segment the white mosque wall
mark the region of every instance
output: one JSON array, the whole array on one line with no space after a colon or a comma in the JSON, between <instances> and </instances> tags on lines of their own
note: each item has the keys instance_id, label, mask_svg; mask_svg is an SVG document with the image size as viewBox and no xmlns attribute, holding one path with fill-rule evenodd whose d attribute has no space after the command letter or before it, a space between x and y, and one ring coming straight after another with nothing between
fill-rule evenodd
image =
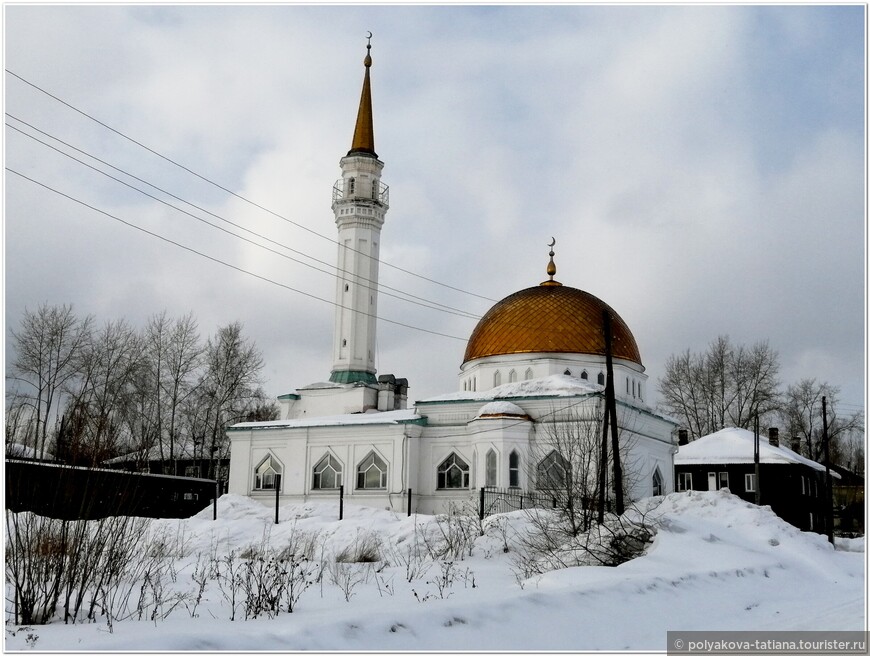
<instances>
[{"instance_id":1,"label":"white mosque wall","mask_svg":"<svg viewBox=\"0 0 870 656\"><path fill-rule=\"evenodd\" d=\"M483 392L505 384L557 375L567 375L596 384L606 376L606 358L599 355L546 353L501 355L475 359L462 365L459 377L459 390ZM615 358L613 362L615 394L619 397L631 398L643 402L646 398L648 377L643 366L628 360Z\"/></svg>"}]
</instances>

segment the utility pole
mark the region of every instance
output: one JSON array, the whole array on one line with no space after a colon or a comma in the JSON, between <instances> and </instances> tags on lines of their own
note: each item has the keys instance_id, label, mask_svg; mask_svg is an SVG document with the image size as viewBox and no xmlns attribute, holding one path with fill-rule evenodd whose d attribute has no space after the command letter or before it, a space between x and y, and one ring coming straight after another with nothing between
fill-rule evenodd
<instances>
[{"instance_id":1,"label":"utility pole","mask_svg":"<svg viewBox=\"0 0 870 656\"><path fill-rule=\"evenodd\" d=\"M825 462L825 521L828 540L832 545L834 543L833 530L833 509L832 486L830 470L829 441L827 417L827 410L826 397L822 396L823 434L824 454Z\"/></svg>"},{"instance_id":2,"label":"utility pole","mask_svg":"<svg viewBox=\"0 0 870 656\"><path fill-rule=\"evenodd\" d=\"M611 318L609 311L605 309L603 312L606 360L606 373L605 390L606 410L609 414L609 419L613 457L613 481L615 501L615 510L618 516L624 513L623 480L619 447L614 384L613 375Z\"/></svg>"},{"instance_id":3,"label":"utility pole","mask_svg":"<svg viewBox=\"0 0 870 656\"><path fill-rule=\"evenodd\" d=\"M760 480L759 476L760 472L760 448L759 425L759 420L756 414L754 424L754 460L755 482L755 501L756 505L761 505L760 496Z\"/></svg>"}]
</instances>

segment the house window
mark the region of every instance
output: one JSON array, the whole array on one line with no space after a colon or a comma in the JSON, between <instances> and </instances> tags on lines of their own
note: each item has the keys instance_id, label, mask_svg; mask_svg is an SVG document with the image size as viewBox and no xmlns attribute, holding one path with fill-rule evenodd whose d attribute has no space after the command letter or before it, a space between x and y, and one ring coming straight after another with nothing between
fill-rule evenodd
<instances>
[{"instance_id":1,"label":"house window","mask_svg":"<svg viewBox=\"0 0 870 656\"><path fill-rule=\"evenodd\" d=\"M718 489L729 488L729 476L728 472L718 472Z\"/></svg>"},{"instance_id":2,"label":"house window","mask_svg":"<svg viewBox=\"0 0 870 656\"><path fill-rule=\"evenodd\" d=\"M375 453L371 452L360 464L357 470L357 489L384 489L387 485L387 467L385 462Z\"/></svg>"},{"instance_id":3,"label":"house window","mask_svg":"<svg viewBox=\"0 0 870 656\"><path fill-rule=\"evenodd\" d=\"M279 481L280 474L282 473L282 466L270 455L260 463L255 472L254 490L274 490Z\"/></svg>"},{"instance_id":4,"label":"house window","mask_svg":"<svg viewBox=\"0 0 870 656\"><path fill-rule=\"evenodd\" d=\"M538 464L537 479L538 477L538 489L553 489L564 488L567 483L568 475L570 471L570 465L566 459L557 451L553 450Z\"/></svg>"},{"instance_id":5,"label":"house window","mask_svg":"<svg viewBox=\"0 0 870 656\"><path fill-rule=\"evenodd\" d=\"M460 489L469 487L469 466L465 461L454 453L452 453L438 466L437 473L437 489Z\"/></svg>"},{"instance_id":6,"label":"house window","mask_svg":"<svg viewBox=\"0 0 870 656\"><path fill-rule=\"evenodd\" d=\"M493 379L493 386L496 387L501 385L501 375L500 371L496 371L494 374Z\"/></svg>"},{"instance_id":7,"label":"house window","mask_svg":"<svg viewBox=\"0 0 870 656\"><path fill-rule=\"evenodd\" d=\"M806 477L802 475L801 476L801 494L806 496L807 492L807 484Z\"/></svg>"},{"instance_id":8,"label":"house window","mask_svg":"<svg viewBox=\"0 0 870 656\"><path fill-rule=\"evenodd\" d=\"M338 460L330 454L326 454L315 466L313 472L313 489L338 489L342 484L342 467Z\"/></svg>"},{"instance_id":9,"label":"house window","mask_svg":"<svg viewBox=\"0 0 870 656\"><path fill-rule=\"evenodd\" d=\"M605 376L603 372L599 372L597 379L598 384L603 386L604 384L605 386Z\"/></svg>"},{"instance_id":10,"label":"house window","mask_svg":"<svg viewBox=\"0 0 870 656\"><path fill-rule=\"evenodd\" d=\"M664 483L662 475L658 467L656 467L652 477L652 496L659 496L663 494Z\"/></svg>"},{"instance_id":11,"label":"house window","mask_svg":"<svg viewBox=\"0 0 870 656\"><path fill-rule=\"evenodd\" d=\"M681 472L677 474L677 491L684 491L693 489L692 480L692 474L689 472Z\"/></svg>"},{"instance_id":12,"label":"house window","mask_svg":"<svg viewBox=\"0 0 870 656\"><path fill-rule=\"evenodd\" d=\"M494 487L497 485L497 457L496 453L493 449L489 449L486 455L485 465L486 469L485 476L485 486Z\"/></svg>"},{"instance_id":13,"label":"house window","mask_svg":"<svg viewBox=\"0 0 870 656\"><path fill-rule=\"evenodd\" d=\"M516 451L512 451L509 456L509 487L520 487L519 474L519 456Z\"/></svg>"},{"instance_id":14,"label":"house window","mask_svg":"<svg viewBox=\"0 0 870 656\"><path fill-rule=\"evenodd\" d=\"M746 473L745 476L745 492L756 492L756 478L754 473Z\"/></svg>"},{"instance_id":15,"label":"house window","mask_svg":"<svg viewBox=\"0 0 870 656\"><path fill-rule=\"evenodd\" d=\"M186 466L185 469L185 477L199 477L199 472L198 467L194 466Z\"/></svg>"}]
</instances>

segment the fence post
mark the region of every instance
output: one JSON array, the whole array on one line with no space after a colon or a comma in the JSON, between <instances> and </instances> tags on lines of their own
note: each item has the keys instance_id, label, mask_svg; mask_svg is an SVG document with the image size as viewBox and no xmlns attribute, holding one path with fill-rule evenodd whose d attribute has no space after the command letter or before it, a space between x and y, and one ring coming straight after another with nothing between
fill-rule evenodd
<instances>
[{"instance_id":1,"label":"fence post","mask_svg":"<svg viewBox=\"0 0 870 656\"><path fill-rule=\"evenodd\" d=\"M485 494L485 487L480 487L479 506L479 519L482 521L484 518Z\"/></svg>"},{"instance_id":2,"label":"fence post","mask_svg":"<svg viewBox=\"0 0 870 656\"><path fill-rule=\"evenodd\" d=\"M409 518L411 514L412 494L412 488L408 487L407 502L407 515Z\"/></svg>"},{"instance_id":3,"label":"fence post","mask_svg":"<svg viewBox=\"0 0 870 656\"><path fill-rule=\"evenodd\" d=\"M213 503L213 521L217 521L217 500L219 495L220 487L220 481L216 480L215 483L215 491Z\"/></svg>"},{"instance_id":4,"label":"fence post","mask_svg":"<svg viewBox=\"0 0 870 656\"><path fill-rule=\"evenodd\" d=\"M281 475L276 473L275 479L276 483L275 508L275 524L279 524L279 501L280 491Z\"/></svg>"},{"instance_id":5,"label":"fence post","mask_svg":"<svg viewBox=\"0 0 870 656\"><path fill-rule=\"evenodd\" d=\"M339 520L343 520L343 501L344 493L343 495L344 487L345 486L341 485L339 487Z\"/></svg>"}]
</instances>

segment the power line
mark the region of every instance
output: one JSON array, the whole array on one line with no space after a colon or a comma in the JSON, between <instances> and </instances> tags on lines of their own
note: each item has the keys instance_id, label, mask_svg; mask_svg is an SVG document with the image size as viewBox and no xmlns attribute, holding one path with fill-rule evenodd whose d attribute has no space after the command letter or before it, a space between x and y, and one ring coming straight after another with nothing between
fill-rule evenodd
<instances>
[{"instance_id":1,"label":"power line","mask_svg":"<svg viewBox=\"0 0 870 656\"><path fill-rule=\"evenodd\" d=\"M114 128L84 111L15 73L7 68L6 72L24 83L108 130L173 165L207 183L212 185L236 198L314 235L338 245L337 241L312 229L294 221L243 196L196 172L184 165L164 155L141 142ZM487 301L496 302L494 299L449 285L381 260L381 264L428 282ZM350 249L359 254L368 257L372 256L355 249Z\"/></svg>"},{"instance_id":2,"label":"power line","mask_svg":"<svg viewBox=\"0 0 870 656\"><path fill-rule=\"evenodd\" d=\"M271 239L186 200L66 142L8 113L9 117L50 138L127 176L234 227L340 272L351 276L364 283L365 288L423 307L470 319L479 320L480 316L408 293L381 283L374 283L372 280L337 267ZM272 253L336 278L341 278L337 274L317 267L258 243L212 223L208 221L107 173L40 139L6 122L7 127L110 179L211 227ZM397 292L403 296L382 291L384 288Z\"/></svg>"},{"instance_id":3,"label":"power line","mask_svg":"<svg viewBox=\"0 0 870 656\"><path fill-rule=\"evenodd\" d=\"M466 339L452 335L446 334L378 316L374 314L347 307L335 302L298 289L242 268L202 252L120 218L26 175L7 166L5 170L45 189L103 215L127 226L154 237L226 267L274 285L341 308L388 323L430 334L465 342Z\"/></svg>"}]
</instances>

